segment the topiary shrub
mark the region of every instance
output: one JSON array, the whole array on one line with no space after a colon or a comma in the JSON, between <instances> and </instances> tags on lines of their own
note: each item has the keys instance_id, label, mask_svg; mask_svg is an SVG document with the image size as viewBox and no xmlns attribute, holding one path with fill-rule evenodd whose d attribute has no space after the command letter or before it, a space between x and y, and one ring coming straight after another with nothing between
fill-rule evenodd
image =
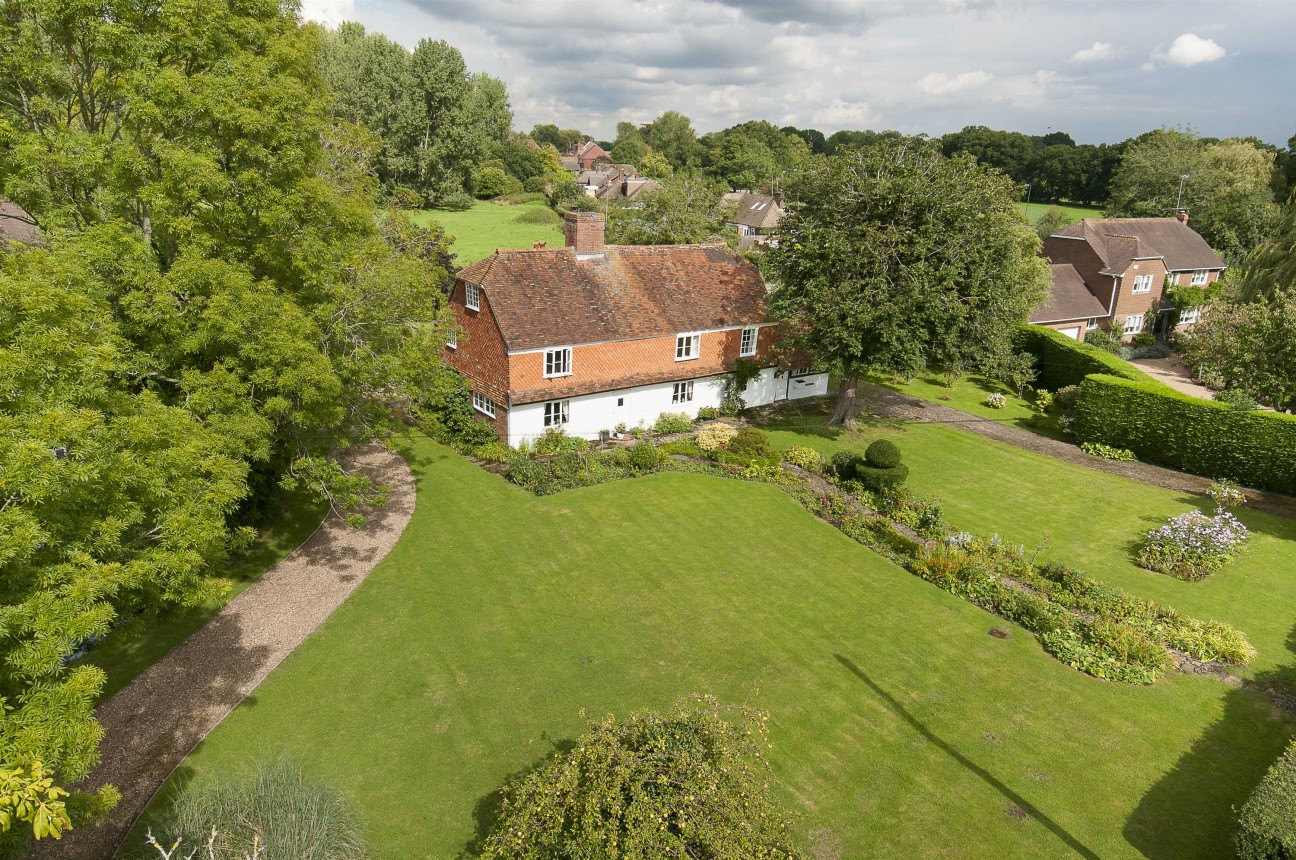
<instances>
[{"instance_id":1,"label":"topiary shrub","mask_svg":"<svg viewBox=\"0 0 1296 860\"><path fill-rule=\"evenodd\" d=\"M864 462L856 466L855 475L856 479L867 489L874 492L880 492L901 486L907 479L909 472L908 466L902 463L889 468L873 467Z\"/></svg>"},{"instance_id":2,"label":"topiary shrub","mask_svg":"<svg viewBox=\"0 0 1296 860\"><path fill-rule=\"evenodd\" d=\"M888 440L883 439L875 441L868 446L865 453L865 461L869 466L880 469L891 469L901 464L901 452L896 444Z\"/></svg>"},{"instance_id":3,"label":"topiary shrub","mask_svg":"<svg viewBox=\"0 0 1296 860\"><path fill-rule=\"evenodd\" d=\"M1269 770L1240 811L1235 843L1239 860L1287 860L1296 856L1296 742L1293 742Z\"/></svg>"},{"instance_id":4,"label":"topiary shrub","mask_svg":"<svg viewBox=\"0 0 1296 860\"><path fill-rule=\"evenodd\" d=\"M834 453L831 459L831 470L841 480L854 479L856 467L865 461L855 450L845 449Z\"/></svg>"},{"instance_id":5,"label":"topiary shrub","mask_svg":"<svg viewBox=\"0 0 1296 860\"><path fill-rule=\"evenodd\" d=\"M767 434L755 428L745 427L738 431L728 446L728 451L738 456L750 459L765 458L776 456L771 446ZM777 456L774 462L778 462Z\"/></svg>"}]
</instances>

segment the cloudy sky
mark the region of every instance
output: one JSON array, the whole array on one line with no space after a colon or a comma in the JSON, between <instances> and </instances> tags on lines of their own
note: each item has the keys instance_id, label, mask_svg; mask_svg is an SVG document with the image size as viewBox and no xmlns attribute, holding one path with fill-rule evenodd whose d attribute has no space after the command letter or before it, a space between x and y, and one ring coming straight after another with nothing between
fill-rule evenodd
<instances>
[{"instance_id":1,"label":"cloudy sky","mask_svg":"<svg viewBox=\"0 0 1296 860\"><path fill-rule=\"evenodd\" d=\"M1189 124L1208 136L1253 135L1283 146L1296 131L1296 0L1208 0L652 0L303 0L303 16L328 23L354 19L411 48L422 38L444 39L461 49L470 68L498 76L508 84L519 129L548 121L610 139L618 121L646 122L666 109L682 110L702 133L755 117L830 132L842 128L889 128L937 135L975 123L1036 133L1064 129L1080 142L1115 141L1159 126Z\"/></svg>"}]
</instances>

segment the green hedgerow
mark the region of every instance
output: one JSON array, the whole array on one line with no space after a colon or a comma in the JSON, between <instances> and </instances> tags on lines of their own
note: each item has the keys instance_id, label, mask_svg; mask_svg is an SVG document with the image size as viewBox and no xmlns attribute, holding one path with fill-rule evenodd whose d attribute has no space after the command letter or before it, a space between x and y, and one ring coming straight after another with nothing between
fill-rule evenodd
<instances>
[{"instance_id":1,"label":"green hedgerow","mask_svg":"<svg viewBox=\"0 0 1296 860\"><path fill-rule=\"evenodd\" d=\"M1286 860L1296 856L1296 741L1294 741L1268 771L1240 811L1235 843L1239 860Z\"/></svg>"}]
</instances>

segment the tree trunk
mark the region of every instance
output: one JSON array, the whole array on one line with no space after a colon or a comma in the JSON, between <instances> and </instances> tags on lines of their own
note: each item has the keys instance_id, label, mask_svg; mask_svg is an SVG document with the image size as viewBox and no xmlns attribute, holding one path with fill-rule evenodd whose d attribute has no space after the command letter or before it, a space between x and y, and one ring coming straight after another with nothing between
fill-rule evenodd
<instances>
[{"instance_id":1,"label":"tree trunk","mask_svg":"<svg viewBox=\"0 0 1296 860\"><path fill-rule=\"evenodd\" d=\"M856 392L858 385L858 375L843 376L839 386L838 399L834 413L828 422L829 426L852 426L854 422Z\"/></svg>"}]
</instances>

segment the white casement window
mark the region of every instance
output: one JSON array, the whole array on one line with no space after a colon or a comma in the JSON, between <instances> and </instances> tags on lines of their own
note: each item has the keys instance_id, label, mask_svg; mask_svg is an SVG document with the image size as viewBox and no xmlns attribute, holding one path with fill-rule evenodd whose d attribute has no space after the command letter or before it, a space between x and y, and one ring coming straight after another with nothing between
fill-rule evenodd
<instances>
[{"instance_id":1,"label":"white casement window","mask_svg":"<svg viewBox=\"0 0 1296 860\"><path fill-rule=\"evenodd\" d=\"M742 328L741 335L739 357L747 357L755 355L758 333L758 328Z\"/></svg>"},{"instance_id":2,"label":"white casement window","mask_svg":"<svg viewBox=\"0 0 1296 860\"><path fill-rule=\"evenodd\" d=\"M1123 333L1127 335L1137 334L1143 331L1144 315L1138 314L1125 317Z\"/></svg>"},{"instance_id":3,"label":"white casement window","mask_svg":"<svg viewBox=\"0 0 1296 860\"><path fill-rule=\"evenodd\" d=\"M1092 329L1097 328L1098 324L1097 318L1089 318L1086 323L1086 329Z\"/></svg>"},{"instance_id":4,"label":"white casement window","mask_svg":"<svg viewBox=\"0 0 1296 860\"><path fill-rule=\"evenodd\" d=\"M467 309L474 310L480 310L480 289L477 285L469 283L465 283L465 305Z\"/></svg>"},{"instance_id":5,"label":"white casement window","mask_svg":"<svg viewBox=\"0 0 1296 860\"><path fill-rule=\"evenodd\" d=\"M1178 320L1179 324L1194 324L1198 322L1200 314L1200 307L1192 307L1181 311Z\"/></svg>"},{"instance_id":6,"label":"white casement window","mask_svg":"<svg viewBox=\"0 0 1296 860\"><path fill-rule=\"evenodd\" d=\"M1209 272L1206 270L1197 270L1192 273L1191 282L1190 282L1192 286L1203 286L1207 284L1209 276Z\"/></svg>"},{"instance_id":7,"label":"white casement window","mask_svg":"<svg viewBox=\"0 0 1296 860\"><path fill-rule=\"evenodd\" d=\"M570 347L564 347L545 351L544 358L544 377L548 378L572 375L572 351Z\"/></svg>"},{"instance_id":8,"label":"white casement window","mask_svg":"<svg viewBox=\"0 0 1296 860\"><path fill-rule=\"evenodd\" d=\"M816 372L812 367L801 367L799 368L793 368L790 372L790 377L794 378L814 375Z\"/></svg>"},{"instance_id":9,"label":"white casement window","mask_svg":"<svg viewBox=\"0 0 1296 860\"><path fill-rule=\"evenodd\" d=\"M1151 274L1135 275L1133 282L1133 293L1147 293L1151 291L1153 277Z\"/></svg>"},{"instance_id":10,"label":"white casement window","mask_svg":"<svg viewBox=\"0 0 1296 860\"><path fill-rule=\"evenodd\" d=\"M569 423L569 400L549 401L544 404L544 427L558 427Z\"/></svg>"},{"instance_id":11,"label":"white casement window","mask_svg":"<svg viewBox=\"0 0 1296 860\"><path fill-rule=\"evenodd\" d=\"M492 418L496 417L496 404L490 399L476 392L472 392L472 406L478 411Z\"/></svg>"},{"instance_id":12,"label":"white casement window","mask_svg":"<svg viewBox=\"0 0 1296 860\"><path fill-rule=\"evenodd\" d=\"M673 383L672 398L672 404L678 404L692 402L694 398L694 382L692 381Z\"/></svg>"},{"instance_id":13,"label":"white casement window","mask_svg":"<svg viewBox=\"0 0 1296 860\"><path fill-rule=\"evenodd\" d=\"M446 343L446 346L452 349L457 349L457 328L452 327L449 332Z\"/></svg>"},{"instance_id":14,"label":"white casement window","mask_svg":"<svg viewBox=\"0 0 1296 860\"><path fill-rule=\"evenodd\" d=\"M700 334L679 334L677 338L675 356L675 360L679 361L695 359L699 357L700 347Z\"/></svg>"}]
</instances>

